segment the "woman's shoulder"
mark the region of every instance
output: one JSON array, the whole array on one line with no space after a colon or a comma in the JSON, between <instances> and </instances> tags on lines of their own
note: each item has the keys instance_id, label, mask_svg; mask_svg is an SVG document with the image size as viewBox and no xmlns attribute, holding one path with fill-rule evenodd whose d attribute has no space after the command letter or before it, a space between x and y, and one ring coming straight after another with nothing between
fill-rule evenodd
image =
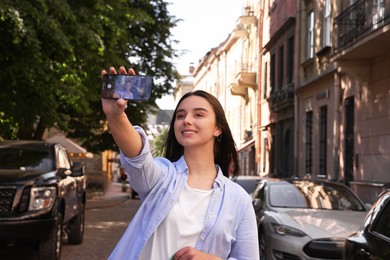
<instances>
[{"instance_id":1,"label":"woman's shoulder","mask_svg":"<svg viewBox=\"0 0 390 260\"><path fill-rule=\"evenodd\" d=\"M169 168L173 168L170 170L177 171L178 173L182 173L185 172L188 168L186 163L183 157L182 157L178 160L173 162L168 159L164 157L155 157L154 159L158 164L163 165Z\"/></svg>"},{"instance_id":2,"label":"woman's shoulder","mask_svg":"<svg viewBox=\"0 0 390 260\"><path fill-rule=\"evenodd\" d=\"M250 196L245 190L244 188L237 183L233 181L229 178L225 177L225 185L228 193L229 193L238 198L251 201L252 200Z\"/></svg>"}]
</instances>

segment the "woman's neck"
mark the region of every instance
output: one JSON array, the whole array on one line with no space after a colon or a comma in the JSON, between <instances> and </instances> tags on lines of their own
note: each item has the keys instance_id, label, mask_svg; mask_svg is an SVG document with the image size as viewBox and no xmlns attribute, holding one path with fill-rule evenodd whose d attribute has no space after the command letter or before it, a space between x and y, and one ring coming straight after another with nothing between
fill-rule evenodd
<instances>
[{"instance_id":1,"label":"woman's neck","mask_svg":"<svg viewBox=\"0 0 390 260\"><path fill-rule=\"evenodd\" d=\"M217 170L214 161L214 155L205 153L197 154L192 153L190 154L186 153L184 156L186 162L189 169L189 175L187 183L190 187L198 189L208 190L212 189L215 179L217 175Z\"/></svg>"}]
</instances>

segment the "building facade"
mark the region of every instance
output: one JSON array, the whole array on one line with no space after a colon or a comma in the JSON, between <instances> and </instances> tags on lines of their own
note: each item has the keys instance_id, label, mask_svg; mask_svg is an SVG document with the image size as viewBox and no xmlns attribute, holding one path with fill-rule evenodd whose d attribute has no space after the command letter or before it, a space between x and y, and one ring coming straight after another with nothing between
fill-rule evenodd
<instances>
[{"instance_id":1,"label":"building facade","mask_svg":"<svg viewBox=\"0 0 390 260\"><path fill-rule=\"evenodd\" d=\"M294 160L294 92L297 82L297 59L296 55L298 46L297 27L297 0L291 0L289 1L260 1L262 13L260 41L260 73L261 77L259 81L259 118L260 126L258 135L260 146L258 153L260 160L259 171L261 175L268 175L276 177L290 177L295 175Z\"/></svg>"},{"instance_id":2,"label":"building facade","mask_svg":"<svg viewBox=\"0 0 390 260\"><path fill-rule=\"evenodd\" d=\"M296 123L298 127L296 132L297 144L297 168L299 173L343 182L351 187L364 201L373 202L385 184L389 183L390 175L386 169L390 166L390 51L388 47L390 43L390 0L373 0L343 1L329 0L319 1L301 0L299 8L301 26L300 30L299 75L299 83L296 89L297 114Z\"/></svg>"}]
</instances>

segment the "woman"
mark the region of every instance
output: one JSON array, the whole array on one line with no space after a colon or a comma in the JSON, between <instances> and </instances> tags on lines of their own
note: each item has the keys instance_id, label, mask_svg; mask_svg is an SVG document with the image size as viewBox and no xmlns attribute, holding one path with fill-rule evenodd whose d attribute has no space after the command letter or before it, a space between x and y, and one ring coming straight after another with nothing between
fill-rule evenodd
<instances>
[{"instance_id":1,"label":"woman","mask_svg":"<svg viewBox=\"0 0 390 260\"><path fill-rule=\"evenodd\" d=\"M122 99L114 100L102 99L102 104L114 139L120 149L121 162L128 174L130 184L140 196L142 203L123 236L112 253L109 259L259 259L259 254L256 219L249 195L237 184L228 179L229 166L234 165L233 174L238 172L237 156L234 142L221 105L215 97L204 91L196 91L185 94L178 103L173 115L165 146L165 158L159 157L153 158L150 152L146 134L141 128L132 125L124 112L126 101ZM134 75L134 70L120 67L119 71L122 75L128 73ZM109 73L117 73L115 68L111 67ZM108 73L103 69L102 75Z\"/></svg>"}]
</instances>

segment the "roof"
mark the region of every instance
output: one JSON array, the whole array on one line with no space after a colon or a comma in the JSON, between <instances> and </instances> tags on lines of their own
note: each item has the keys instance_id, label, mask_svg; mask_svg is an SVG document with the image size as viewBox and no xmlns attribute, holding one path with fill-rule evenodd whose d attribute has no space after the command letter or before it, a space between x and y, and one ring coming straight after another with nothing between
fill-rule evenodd
<instances>
[{"instance_id":1,"label":"roof","mask_svg":"<svg viewBox=\"0 0 390 260\"><path fill-rule=\"evenodd\" d=\"M63 135L56 135L47 139L46 142L53 143L58 143L65 147L71 155L72 154L79 155L79 157L85 157L92 158L92 154L90 153L84 148L79 145L73 141L67 138Z\"/></svg>"}]
</instances>

